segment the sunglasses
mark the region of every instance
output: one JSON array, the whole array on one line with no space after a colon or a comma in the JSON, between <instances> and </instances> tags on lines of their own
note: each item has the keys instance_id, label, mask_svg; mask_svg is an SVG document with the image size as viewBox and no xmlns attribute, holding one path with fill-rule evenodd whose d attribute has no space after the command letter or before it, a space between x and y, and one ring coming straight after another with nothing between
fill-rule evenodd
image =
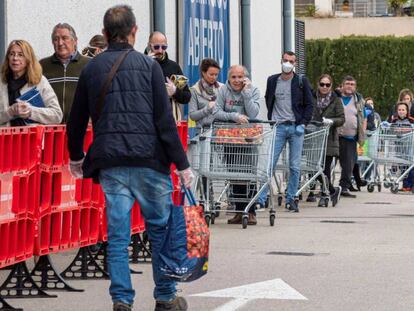
<instances>
[{"instance_id":1,"label":"sunglasses","mask_svg":"<svg viewBox=\"0 0 414 311\"><path fill-rule=\"evenodd\" d=\"M166 50L168 47L168 45L163 45L155 44L157 45L152 45L152 48L155 50L159 50L161 48L162 50Z\"/></svg>"},{"instance_id":2,"label":"sunglasses","mask_svg":"<svg viewBox=\"0 0 414 311\"><path fill-rule=\"evenodd\" d=\"M327 87L327 88L331 87L331 83L326 83L320 82L319 85L321 87Z\"/></svg>"},{"instance_id":3,"label":"sunglasses","mask_svg":"<svg viewBox=\"0 0 414 311\"><path fill-rule=\"evenodd\" d=\"M245 77L243 76L232 76L229 78L234 79L238 79L236 78L241 79L242 79Z\"/></svg>"}]
</instances>

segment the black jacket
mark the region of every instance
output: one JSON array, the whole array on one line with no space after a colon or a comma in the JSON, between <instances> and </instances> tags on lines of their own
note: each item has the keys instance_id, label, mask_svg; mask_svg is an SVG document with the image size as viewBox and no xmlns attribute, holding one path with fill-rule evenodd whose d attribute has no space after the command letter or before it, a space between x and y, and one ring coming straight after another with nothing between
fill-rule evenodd
<instances>
[{"instance_id":1,"label":"black jacket","mask_svg":"<svg viewBox=\"0 0 414 311\"><path fill-rule=\"evenodd\" d=\"M310 122L312 118L313 104L313 99L311 87L306 77L302 77L302 86L300 86L299 80L299 76L296 74L294 74L291 85L292 109L294 113L297 125L303 124L306 125ZM281 74L276 74L268 77L265 98L266 104L268 111L268 119L271 120L272 116L273 109L275 102L275 92L277 84L278 79Z\"/></svg>"},{"instance_id":2,"label":"black jacket","mask_svg":"<svg viewBox=\"0 0 414 311\"><path fill-rule=\"evenodd\" d=\"M183 75L182 69L180 67L177 63L169 59L167 53L165 53L165 58L162 60L157 60L161 67L165 78L169 78L174 74ZM187 84L182 90L177 88L177 89L173 97L176 102L180 104L188 104L191 98L191 93L189 88Z\"/></svg>"},{"instance_id":3,"label":"black jacket","mask_svg":"<svg viewBox=\"0 0 414 311\"><path fill-rule=\"evenodd\" d=\"M89 118L91 116L94 133L94 139L83 165L84 177L98 177L99 169L120 166L133 166L148 167L168 175L171 163L175 164L180 171L190 166L180 141L167 94L161 69L157 62L146 56L134 50L128 54L126 58L119 68L107 92L99 121L96 110L96 104L103 84L114 63L124 50L133 48L126 43L116 43L109 46L108 50L93 58L82 72L77 87L67 128L69 153L72 160L79 160L83 158L83 141Z\"/></svg>"}]
</instances>

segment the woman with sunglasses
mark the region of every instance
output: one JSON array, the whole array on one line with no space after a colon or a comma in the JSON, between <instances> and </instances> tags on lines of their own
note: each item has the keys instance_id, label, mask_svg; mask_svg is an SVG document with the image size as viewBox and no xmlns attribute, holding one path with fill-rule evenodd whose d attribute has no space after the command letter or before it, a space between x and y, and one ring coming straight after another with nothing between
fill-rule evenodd
<instances>
[{"instance_id":1,"label":"woman with sunglasses","mask_svg":"<svg viewBox=\"0 0 414 311\"><path fill-rule=\"evenodd\" d=\"M13 40L7 48L6 55L1 68L0 95L0 126L23 126L34 123L47 124L57 124L61 122L63 115L55 93L48 81L42 74L42 67L36 58L32 47L27 41L21 40ZM34 93L26 99L25 93Z\"/></svg>"},{"instance_id":2,"label":"woman with sunglasses","mask_svg":"<svg viewBox=\"0 0 414 311\"><path fill-rule=\"evenodd\" d=\"M189 105L189 115L192 120L196 121L197 128L201 128L206 126L210 126L214 119L213 112L216 105L216 100L219 88L224 84L217 81L220 70L220 66L214 59L206 58L200 63L200 79L191 88L191 99Z\"/></svg>"},{"instance_id":3,"label":"woman with sunglasses","mask_svg":"<svg viewBox=\"0 0 414 311\"><path fill-rule=\"evenodd\" d=\"M324 74L319 78L317 90L314 94L315 99L312 119L315 121L320 121L325 124L329 124L331 125L328 137L324 173L329 183L329 190L332 203L332 207L336 205L341 191L340 187L333 187L331 180L331 165L334 157L339 157L339 138L337 128L343 125L345 121L345 117L343 105L333 89L333 80L331 76L327 74ZM313 197L313 191L308 196ZM323 206L320 201L318 206Z\"/></svg>"}]
</instances>

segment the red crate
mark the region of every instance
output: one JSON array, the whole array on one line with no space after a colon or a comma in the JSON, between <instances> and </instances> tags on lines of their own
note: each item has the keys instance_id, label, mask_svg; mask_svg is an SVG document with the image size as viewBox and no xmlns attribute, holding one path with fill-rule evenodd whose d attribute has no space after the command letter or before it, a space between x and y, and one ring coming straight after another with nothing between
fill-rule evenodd
<instances>
[{"instance_id":1,"label":"red crate","mask_svg":"<svg viewBox=\"0 0 414 311\"><path fill-rule=\"evenodd\" d=\"M31 219L19 219L0 224L0 268L6 266L25 260L33 256L35 232L34 221Z\"/></svg>"},{"instance_id":2,"label":"red crate","mask_svg":"<svg viewBox=\"0 0 414 311\"><path fill-rule=\"evenodd\" d=\"M0 173L4 173L14 171L30 170L38 164L40 159L40 152L42 133L42 127L33 127L29 126L27 127L6 127L0 128Z\"/></svg>"},{"instance_id":3,"label":"red crate","mask_svg":"<svg viewBox=\"0 0 414 311\"><path fill-rule=\"evenodd\" d=\"M181 121L176 123L177 127L177 130L182 144L185 151L187 151L188 141L188 123L184 121Z\"/></svg>"},{"instance_id":4,"label":"red crate","mask_svg":"<svg viewBox=\"0 0 414 311\"><path fill-rule=\"evenodd\" d=\"M50 246L51 234L51 214L49 213L50 214L43 215L39 217L38 221L37 234L35 238L34 249L34 255L41 256L41 255L45 255L50 253L49 246Z\"/></svg>"},{"instance_id":5,"label":"red crate","mask_svg":"<svg viewBox=\"0 0 414 311\"><path fill-rule=\"evenodd\" d=\"M91 144L93 139L93 134L92 127L93 126L89 125L85 134L84 141L84 149L85 153L87 152ZM64 146L64 164L69 164L69 152L67 148L67 136L65 131Z\"/></svg>"},{"instance_id":6,"label":"red crate","mask_svg":"<svg viewBox=\"0 0 414 311\"><path fill-rule=\"evenodd\" d=\"M73 208L71 209L53 212L50 215L50 240L49 248L50 252L56 252L72 248L76 248L79 247L80 216L80 208ZM49 216L48 214L45 217Z\"/></svg>"},{"instance_id":7,"label":"red crate","mask_svg":"<svg viewBox=\"0 0 414 311\"><path fill-rule=\"evenodd\" d=\"M0 192L1 196L0 203L0 223L2 219L12 219L16 217L22 218L23 217L33 217L38 209L38 173L36 169L26 172L15 172L4 174L0 174Z\"/></svg>"},{"instance_id":8,"label":"red crate","mask_svg":"<svg viewBox=\"0 0 414 311\"><path fill-rule=\"evenodd\" d=\"M47 166L62 166L64 163L64 156L66 147L65 143L66 125L53 125L49 126L44 126L44 134L42 158L41 163Z\"/></svg>"},{"instance_id":9,"label":"red crate","mask_svg":"<svg viewBox=\"0 0 414 311\"><path fill-rule=\"evenodd\" d=\"M42 215L53 210L72 208L83 204L90 205L92 192L92 179L75 179L70 173L69 166L55 167L50 167L40 166L40 195L39 214Z\"/></svg>"}]
</instances>

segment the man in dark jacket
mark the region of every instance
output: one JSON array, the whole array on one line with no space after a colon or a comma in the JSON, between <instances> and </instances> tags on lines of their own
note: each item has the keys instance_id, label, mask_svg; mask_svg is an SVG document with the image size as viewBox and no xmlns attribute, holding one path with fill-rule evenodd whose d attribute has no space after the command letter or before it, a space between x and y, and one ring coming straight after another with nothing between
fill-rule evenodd
<instances>
[{"instance_id":1,"label":"man in dark jacket","mask_svg":"<svg viewBox=\"0 0 414 311\"><path fill-rule=\"evenodd\" d=\"M176 283L160 272L159 254L165 235L172 202L171 196L172 188L169 167L174 163L185 186L190 186L193 176L186 155L181 144L167 94L161 69L157 62L133 49L137 28L134 15L130 6L120 5L108 9L104 17L104 34L110 47L90 61L80 76L67 128L71 172L76 177L98 177L105 193L108 229L108 265L111 281L110 292L114 305L114 310L123 311L131 310L135 293L132 287L129 269L127 248L130 241L130 212L135 200L139 202L152 248L153 277L155 282L154 298L157 300L155 310L187 310L187 304L184 298L176 296ZM103 85L115 62L128 50L129 51L108 87L102 109L97 109L96 105ZM84 159L83 142L89 118L91 116L94 132L94 140Z\"/></svg>"},{"instance_id":2,"label":"man in dark jacket","mask_svg":"<svg viewBox=\"0 0 414 311\"><path fill-rule=\"evenodd\" d=\"M270 76L267 81L265 99L268 111L268 119L276 122L276 136L274 144L274 154L273 169L276 169L276 164L281 153L286 144L289 143L289 180L286 195L286 208L290 211L295 212L299 211L295 196L298 189L300 174L300 168L305 126L309 123L312 117L313 105L313 99L310 85L308 81L305 77L296 75L293 70L296 64L296 56L294 52L289 51L282 54L282 73ZM263 191L258 200L258 205L264 205L267 195L267 191Z\"/></svg>"},{"instance_id":3,"label":"man in dark jacket","mask_svg":"<svg viewBox=\"0 0 414 311\"><path fill-rule=\"evenodd\" d=\"M44 75L48 80L55 92L58 98L60 106L63 112L63 123L66 123L69 115L80 73L83 68L88 62L89 58L82 56L77 50L77 38L76 33L73 27L66 23L59 23L53 28L51 37L55 52L52 56L40 60Z\"/></svg>"},{"instance_id":4,"label":"man in dark jacket","mask_svg":"<svg viewBox=\"0 0 414 311\"><path fill-rule=\"evenodd\" d=\"M186 85L182 88L177 87L173 82L171 78L174 75L183 75L182 70L179 65L168 57L168 53L166 51L168 47L167 39L165 35L158 31L154 31L149 37L148 44L146 52L157 61L160 65L162 69L165 79L165 83L169 97L173 106L173 111L174 117L177 121L182 119L182 107L180 107L180 104L188 104L191 98L191 93L189 89L188 85Z\"/></svg>"}]
</instances>

